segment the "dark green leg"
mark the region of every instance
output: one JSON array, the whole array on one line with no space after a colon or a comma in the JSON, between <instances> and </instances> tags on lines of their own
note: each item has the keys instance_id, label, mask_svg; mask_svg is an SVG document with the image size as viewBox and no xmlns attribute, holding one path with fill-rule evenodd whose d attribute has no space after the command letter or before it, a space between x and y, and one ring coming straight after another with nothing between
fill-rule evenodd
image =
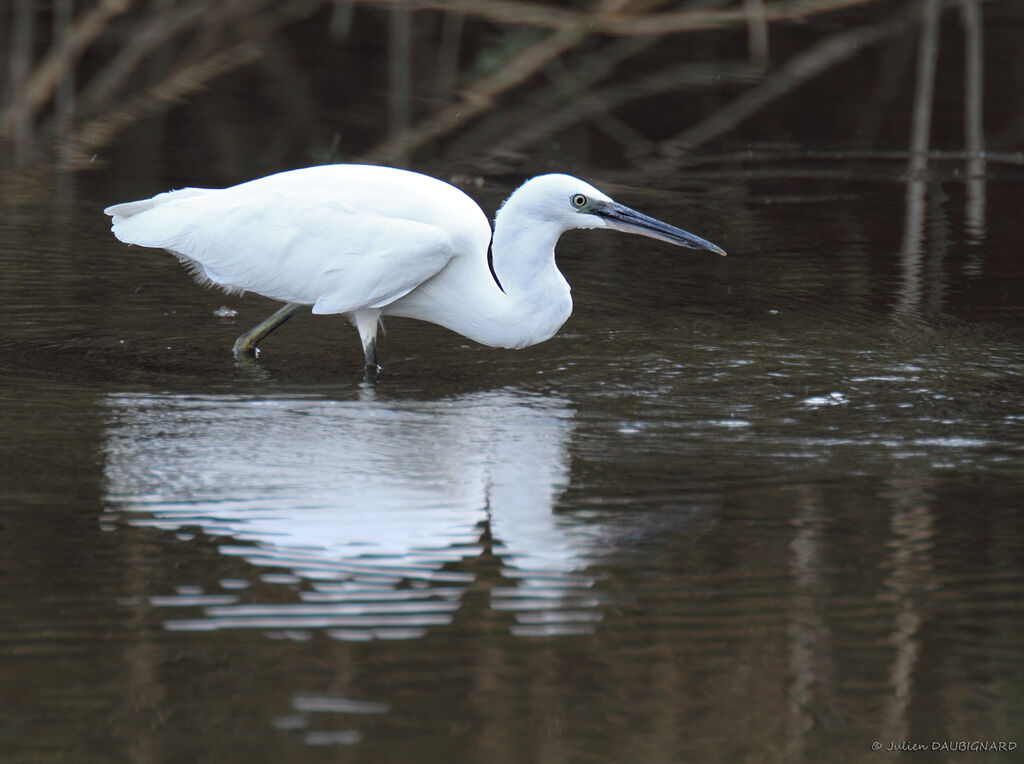
<instances>
[{"instance_id":1,"label":"dark green leg","mask_svg":"<svg viewBox=\"0 0 1024 764\"><path fill-rule=\"evenodd\" d=\"M308 306L291 303L287 303L266 319L239 337L234 343L233 352L235 357L252 356L256 354L256 347L259 342L298 312Z\"/></svg>"},{"instance_id":2,"label":"dark green leg","mask_svg":"<svg viewBox=\"0 0 1024 764\"><path fill-rule=\"evenodd\" d=\"M381 370L381 368L377 362L377 355L376 340L372 339L364 348L365 366L364 382L375 382Z\"/></svg>"}]
</instances>

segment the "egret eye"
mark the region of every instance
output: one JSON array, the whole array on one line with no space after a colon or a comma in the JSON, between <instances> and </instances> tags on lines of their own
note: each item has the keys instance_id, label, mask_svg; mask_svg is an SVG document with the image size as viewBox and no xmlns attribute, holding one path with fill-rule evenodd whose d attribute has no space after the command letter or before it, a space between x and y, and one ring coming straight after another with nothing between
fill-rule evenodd
<instances>
[{"instance_id":1,"label":"egret eye","mask_svg":"<svg viewBox=\"0 0 1024 764\"><path fill-rule=\"evenodd\" d=\"M579 209L584 207L588 202L587 197L582 194L576 194L571 197L571 204L575 207Z\"/></svg>"}]
</instances>

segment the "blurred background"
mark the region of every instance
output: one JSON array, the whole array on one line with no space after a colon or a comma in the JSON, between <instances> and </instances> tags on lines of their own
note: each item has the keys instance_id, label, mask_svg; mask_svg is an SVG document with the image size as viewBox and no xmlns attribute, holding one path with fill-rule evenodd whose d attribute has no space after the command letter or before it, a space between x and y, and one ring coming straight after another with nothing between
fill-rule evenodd
<instances>
[{"instance_id":1,"label":"blurred background","mask_svg":"<svg viewBox=\"0 0 1024 764\"><path fill-rule=\"evenodd\" d=\"M186 153L211 179L224 182L306 163L365 160L389 163L461 162L483 174L517 168L526 161L667 173L697 152L741 160L749 150L842 152L869 160L911 150L976 158L983 150L1011 163L1019 146L1021 114L1012 92L1021 65L1012 46L1021 26L1014 2L836 0L552 3L486 2L319 2L311 0L241 2L8 0L4 4L0 143L6 164L19 167L46 164L81 170L95 164L144 176Z\"/></svg>"},{"instance_id":2,"label":"blurred background","mask_svg":"<svg viewBox=\"0 0 1024 764\"><path fill-rule=\"evenodd\" d=\"M493 762L876 761L903 743L936 761L1014 761L1024 736L1024 270L1020 256L1024 196L1023 5L1015 0L605 0L560 3L445 0L0 0L0 692L0 757L5 761L485 761ZM382 339L383 378L366 387L356 332L342 318L299 316L266 342L259 363L235 362L230 343L274 308L270 301L200 289L171 256L116 243L101 209L173 188L226 186L279 171L331 161L403 166L449 180L477 199L489 217L524 178L552 170L579 175L629 205L707 238L730 252L724 259L603 232L568 232L557 252L577 304L573 317L552 341L519 352L482 348L434 326L395 319Z\"/></svg>"}]
</instances>

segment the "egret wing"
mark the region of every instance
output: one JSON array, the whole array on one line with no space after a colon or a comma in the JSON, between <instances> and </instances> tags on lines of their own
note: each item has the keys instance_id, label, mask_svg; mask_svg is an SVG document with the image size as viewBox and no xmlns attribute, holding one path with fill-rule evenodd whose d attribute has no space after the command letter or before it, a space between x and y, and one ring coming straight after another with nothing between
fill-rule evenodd
<instances>
[{"instance_id":1,"label":"egret wing","mask_svg":"<svg viewBox=\"0 0 1024 764\"><path fill-rule=\"evenodd\" d=\"M227 289L251 291L283 301L314 305L315 313L347 312L366 307L382 307L401 297L443 269L466 239L421 212L426 204L410 205L420 219L404 215L396 203L382 210L367 210L356 193L333 186L327 193L315 184L285 188L256 182L222 190L187 189L160 195L151 200L118 205L107 210L114 218L114 232L121 241L170 250L195 268L197 275Z\"/></svg>"}]
</instances>

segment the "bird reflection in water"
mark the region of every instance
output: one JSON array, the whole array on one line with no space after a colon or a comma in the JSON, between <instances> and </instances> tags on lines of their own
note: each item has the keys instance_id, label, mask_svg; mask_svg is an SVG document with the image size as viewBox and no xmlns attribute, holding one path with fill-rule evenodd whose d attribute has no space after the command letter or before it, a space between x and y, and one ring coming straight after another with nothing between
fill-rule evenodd
<instances>
[{"instance_id":1,"label":"bird reflection in water","mask_svg":"<svg viewBox=\"0 0 1024 764\"><path fill-rule=\"evenodd\" d=\"M341 639L414 637L453 621L469 588L488 588L491 614L517 634L588 633L600 616L593 577L586 572L600 533L552 510L569 481L569 443L573 428L573 410L562 400L504 390L437 401L376 401L371 388L358 402L318 398L120 394L109 396L110 424L105 443L108 521L122 518L127 524L232 538L235 543L218 543L218 550L258 567L291 572L262 574L263 581L283 583L281 602L244 601L248 591L162 599L157 604L202 606L201 617L168 620L168 629L259 628L269 630L323 629Z\"/></svg>"}]
</instances>

